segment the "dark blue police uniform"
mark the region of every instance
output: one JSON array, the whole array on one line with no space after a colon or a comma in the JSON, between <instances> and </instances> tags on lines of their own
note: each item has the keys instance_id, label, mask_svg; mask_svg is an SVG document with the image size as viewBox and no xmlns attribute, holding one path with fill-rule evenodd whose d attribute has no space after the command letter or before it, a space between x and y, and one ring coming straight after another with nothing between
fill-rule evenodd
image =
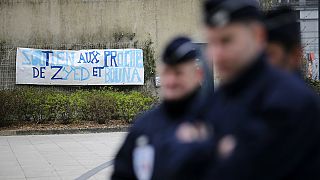
<instances>
[{"instance_id":1,"label":"dark blue police uniform","mask_svg":"<svg viewBox=\"0 0 320 180\"><path fill-rule=\"evenodd\" d=\"M269 179L275 180L296 179L320 179L320 112L319 97L299 79L291 75L276 70L269 66L265 55L261 55L254 64L235 80L227 85L221 87L210 100L211 103L204 120L211 123L214 130L213 137L202 143L184 144L185 149L189 149L183 153L178 152L167 155L172 161L167 166L174 170L172 177L176 179L206 179L230 180L239 179ZM220 149L226 136L232 137L234 146L226 157L222 154ZM164 144L168 150L183 146L173 140Z\"/></svg>"},{"instance_id":2,"label":"dark blue police uniform","mask_svg":"<svg viewBox=\"0 0 320 180\"><path fill-rule=\"evenodd\" d=\"M135 157L134 153L137 148L137 142L141 137L145 137L148 139L148 143L154 150L154 160L152 160L152 177L146 179L161 180L166 180L175 179L177 170L181 170L177 167L191 167L186 164L181 164L186 157L190 157L196 152L202 152L207 148L202 148L202 144L197 145L193 144L192 148L188 148L183 144L179 143L175 138L175 133L178 127L181 123L190 122L203 117L203 111L207 94L207 89L201 88L199 83L199 88L194 90L192 93L177 101L168 101L164 100L161 104L137 118L126 139L119 151L115 159L114 171L112 177L113 180L138 179L136 163L134 161ZM168 65L173 65L185 62L185 61L194 60L197 56L196 51L190 40L182 37L174 40L167 48L164 54L163 62ZM193 178L187 177L193 179L198 178L194 176ZM184 173L183 176L184 176L189 173ZM170 143L170 147L166 146ZM180 168L184 170L185 168Z\"/></svg>"},{"instance_id":3,"label":"dark blue police uniform","mask_svg":"<svg viewBox=\"0 0 320 180\"><path fill-rule=\"evenodd\" d=\"M262 54L249 69L233 82L220 88L215 95L209 117L215 129L216 147L219 150L219 142L223 141L224 137L230 136L234 138L235 147L231 151L229 156L225 157L217 151L215 158L211 161L215 161L211 169L207 171L207 179L260 179L320 179L320 151L319 147L320 143L320 114L319 97L306 86L305 83L294 77L279 71L275 70L268 65L266 57Z\"/></svg>"},{"instance_id":4,"label":"dark blue police uniform","mask_svg":"<svg viewBox=\"0 0 320 180\"><path fill-rule=\"evenodd\" d=\"M191 157L196 152L195 149L199 149L201 152L206 149L199 147L193 145L191 149L183 144L180 144L175 138L175 133L179 125L184 122L192 121L190 112L198 92L197 90L189 99L180 104L180 110L173 110L177 112L169 112L167 105L163 103L146 113L137 119L115 159L115 169L112 178L113 180L122 179L137 179L133 169L132 155L135 147L136 147L135 142L141 136L146 136L149 140L149 144L153 146L155 150L154 168L152 174L152 180L160 179L158 180L166 179L168 180L173 178L177 170L175 167L180 167L183 165L179 163L186 157ZM181 106L185 106L184 110L181 110ZM167 144L173 145L168 148ZM185 168L187 164L183 164Z\"/></svg>"},{"instance_id":5,"label":"dark blue police uniform","mask_svg":"<svg viewBox=\"0 0 320 180\"><path fill-rule=\"evenodd\" d=\"M164 160L165 157L158 157L158 151L157 146L161 141L163 135L167 133L171 130L175 128L180 121L183 121L182 117L173 118L167 115L166 111L163 105L161 105L146 113L137 119L135 123L131 129L123 145L118 153L116 157L115 162L114 172L112 178L113 180L132 179L137 179L133 169L133 165L132 156L136 141L139 136L144 135L148 137L151 145L154 146L156 152L155 153L156 156L153 164L155 165L153 175L153 179L166 179L164 174L162 173L161 166L159 167L160 161Z\"/></svg>"},{"instance_id":6,"label":"dark blue police uniform","mask_svg":"<svg viewBox=\"0 0 320 180\"><path fill-rule=\"evenodd\" d=\"M268 65L266 56L261 54L252 65L242 72L234 81L222 86L215 94L206 120L211 122L214 129L214 156L209 159L211 163L210 168L206 170L206 179L224 180L245 179L270 179L274 180L281 179L320 179L320 112L319 97L305 85L303 81L293 76L274 69ZM261 13L255 0L240 1L236 0L208 0L205 4L205 24L210 27L221 27L233 22L254 21L261 21Z\"/></svg>"}]
</instances>

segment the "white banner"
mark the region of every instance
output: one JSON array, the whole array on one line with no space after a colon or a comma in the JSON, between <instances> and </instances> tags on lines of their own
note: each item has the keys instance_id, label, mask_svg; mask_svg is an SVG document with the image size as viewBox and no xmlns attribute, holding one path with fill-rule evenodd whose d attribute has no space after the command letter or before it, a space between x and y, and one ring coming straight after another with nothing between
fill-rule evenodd
<instances>
[{"instance_id":1,"label":"white banner","mask_svg":"<svg viewBox=\"0 0 320 180\"><path fill-rule=\"evenodd\" d=\"M75 51L71 50L49 50L25 48L17 48L16 65L16 84L28 84L51 85L144 85L144 79L143 52L141 49L112 49L100 50L96 49Z\"/></svg>"}]
</instances>

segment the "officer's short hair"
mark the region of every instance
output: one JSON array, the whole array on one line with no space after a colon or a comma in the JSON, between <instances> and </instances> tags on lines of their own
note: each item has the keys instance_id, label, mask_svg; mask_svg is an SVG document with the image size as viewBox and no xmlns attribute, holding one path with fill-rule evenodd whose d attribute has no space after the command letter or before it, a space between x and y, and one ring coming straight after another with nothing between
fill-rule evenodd
<instances>
[{"instance_id":1,"label":"officer's short hair","mask_svg":"<svg viewBox=\"0 0 320 180\"><path fill-rule=\"evenodd\" d=\"M235 22L262 21L262 12L260 11L259 4L256 0L207 0L204 4L204 21L207 26L212 27L219 27L224 26L230 23Z\"/></svg>"},{"instance_id":2,"label":"officer's short hair","mask_svg":"<svg viewBox=\"0 0 320 180\"><path fill-rule=\"evenodd\" d=\"M175 65L180 64L186 62L192 61L196 61L197 57L198 57L198 53L196 49L196 47L192 42L190 38L181 36L182 37L177 37L172 40L167 46L163 54L162 61L164 64L171 65Z\"/></svg>"},{"instance_id":3,"label":"officer's short hair","mask_svg":"<svg viewBox=\"0 0 320 180\"><path fill-rule=\"evenodd\" d=\"M297 15L293 9L289 6L280 6L275 9L267 11L265 17L265 23L268 30L268 41L270 42L274 42L278 43L282 45L287 52L291 51L295 48L301 46L301 36L300 23L299 23Z\"/></svg>"}]
</instances>

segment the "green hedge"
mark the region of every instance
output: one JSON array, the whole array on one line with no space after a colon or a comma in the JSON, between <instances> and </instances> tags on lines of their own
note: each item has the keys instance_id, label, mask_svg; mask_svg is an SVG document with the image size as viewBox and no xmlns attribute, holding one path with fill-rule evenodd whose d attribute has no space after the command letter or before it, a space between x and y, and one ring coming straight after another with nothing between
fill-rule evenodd
<instances>
[{"instance_id":1,"label":"green hedge","mask_svg":"<svg viewBox=\"0 0 320 180\"><path fill-rule=\"evenodd\" d=\"M4 90L0 91L0 126L7 126L13 123L29 121L32 121L36 123L52 122L65 124L78 121L96 121L99 123L105 123L110 120L127 120L129 123L139 113L148 109L155 102L155 98L136 91L128 92L120 92L109 89L95 90L80 90L73 92L47 90L32 88L24 88L26 89L12 90Z\"/></svg>"}]
</instances>

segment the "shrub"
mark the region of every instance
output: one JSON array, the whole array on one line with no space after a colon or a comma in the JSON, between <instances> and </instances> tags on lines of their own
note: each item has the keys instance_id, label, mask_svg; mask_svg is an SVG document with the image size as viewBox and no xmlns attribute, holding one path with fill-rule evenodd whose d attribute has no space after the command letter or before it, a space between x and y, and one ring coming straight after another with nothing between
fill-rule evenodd
<instances>
[{"instance_id":1,"label":"shrub","mask_svg":"<svg viewBox=\"0 0 320 180\"><path fill-rule=\"evenodd\" d=\"M12 102L11 98L13 99L10 95L11 92L13 95L13 92L5 91L0 91L0 123L0 127L5 126L7 126L11 124L14 119L12 115L14 112L15 108L13 103L10 102Z\"/></svg>"},{"instance_id":2,"label":"shrub","mask_svg":"<svg viewBox=\"0 0 320 180\"><path fill-rule=\"evenodd\" d=\"M78 91L71 93L69 97L70 104L72 108L72 119L76 121L87 120L89 120L88 107L88 98L90 95L91 94L90 91L88 91L78 90Z\"/></svg>"},{"instance_id":3,"label":"shrub","mask_svg":"<svg viewBox=\"0 0 320 180\"><path fill-rule=\"evenodd\" d=\"M26 100L23 95L25 95L24 94L17 90L8 90L6 91L0 91L0 126L7 126L18 121L22 119L27 119L27 113L26 108L28 108L28 105L25 100Z\"/></svg>"},{"instance_id":4,"label":"shrub","mask_svg":"<svg viewBox=\"0 0 320 180\"><path fill-rule=\"evenodd\" d=\"M115 99L116 99L116 107L118 114L118 118L128 120L126 121L131 122L136 115L143 111L147 110L151 106L154 101L154 98L149 97L145 97L142 93L133 91L128 94L126 94L122 92L120 92L113 94Z\"/></svg>"},{"instance_id":5,"label":"shrub","mask_svg":"<svg viewBox=\"0 0 320 180\"><path fill-rule=\"evenodd\" d=\"M0 90L0 126L7 126L13 123L19 122L30 121L37 123L52 122L65 124L77 121L96 121L99 123L105 123L110 120L118 120L116 119L126 120L130 123L137 114L150 108L155 99L139 92L123 92L110 89L92 90L79 90L74 92L70 92L47 90L32 88L24 88L17 90Z\"/></svg>"},{"instance_id":6,"label":"shrub","mask_svg":"<svg viewBox=\"0 0 320 180\"><path fill-rule=\"evenodd\" d=\"M87 114L90 119L90 120L94 120L96 121L100 124L106 123L107 120L111 120L112 117L115 112L115 105L116 103L114 98L111 97L113 96L108 96L104 94L99 91L95 91L95 92L88 96L87 99L88 100L87 109L86 107Z\"/></svg>"},{"instance_id":7,"label":"shrub","mask_svg":"<svg viewBox=\"0 0 320 180\"><path fill-rule=\"evenodd\" d=\"M23 119L18 119L18 121L22 121L24 120L29 121L33 121L37 123L41 123L45 121L47 118L45 108L46 98L49 93L50 95L50 92L46 92L38 90L38 89L31 88L29 89L25 88L20 90L16 90L14 91L20 92L17 98L20 98L22 101L20 105L21 106L15 105L13 105L17 107L18 111L22 113L24 117L18 117Z\"/></svg>"},{"instance_id":8,"label":"shrub","mask_svg":"<svg viewBox=\"0 0 320 180\"><path fill-rule=\"evenodd\" d=\"M64 92L52 92L54 93L47 94L45 100L43 107L43 109L45 116L45 120L57 121L60 120L63 124L67 124L73 121L74 119L73 113L74 111L74 107L72 103L71 105L69 94Z\"/></svg>"}]
</instances>

